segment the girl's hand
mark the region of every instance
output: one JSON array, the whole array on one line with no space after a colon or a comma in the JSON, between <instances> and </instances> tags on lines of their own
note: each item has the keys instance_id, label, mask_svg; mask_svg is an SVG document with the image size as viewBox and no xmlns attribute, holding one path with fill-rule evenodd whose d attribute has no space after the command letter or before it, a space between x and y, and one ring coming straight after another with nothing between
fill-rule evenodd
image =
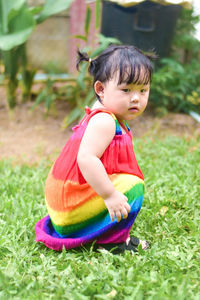
<instances>
[{"instance_id":1,"label":"girl's hand","mask_svg":"<svg viewBox=\"0 0 200 300\"><path fill-rule=\"evenodd\" d=\"M131 209L129 204L126 202L128 202L128 198L122 193L116 190L108 197L103 199L108 209L110 215L111 221L114 221L116 215L117 221L118 222L120 222L121 218L122 215L124 219L127 218L128 214L129 213Z\"/></svg>"}]
</instances>

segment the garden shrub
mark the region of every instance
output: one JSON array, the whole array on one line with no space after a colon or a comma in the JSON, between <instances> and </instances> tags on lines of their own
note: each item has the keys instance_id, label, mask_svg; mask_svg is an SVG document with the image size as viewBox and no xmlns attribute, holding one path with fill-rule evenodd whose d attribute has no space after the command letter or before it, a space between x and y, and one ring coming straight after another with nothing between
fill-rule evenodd
<instances>
[{"instance_id":1,"label":"garden shrub","mask_svg":"<svg viewBox=\"0 0 200 300\"><path fill-rule=\"evenodd\" d=\"M175 34L172 45L171 57L162 59L159 63L159 68L155 71L152 82L150 99L161 113L168 111L183 112L187 113L190 111L200 111L200 42L194 36L195 30L195 26L200 20L200 16L194 14L194 9L189 10L183 9L177 23Z\"/></svg>"},{"instance_id":2,"label":"garden shrub","mask_svg":"<svg viewBox=\"0 0 200 300\"><path fill-rule=\"evenodd\" d=\"M192 110L193 111L200 111L200 64L196 59L192 60L190 64L186 64L184 65L175 60L171 58L166 58L161 60L161 68L157 70L154 74L151 87L151 92L150 99L161 112L168 111L183 112L187 113Z\"/></svg>"}]
</instances>

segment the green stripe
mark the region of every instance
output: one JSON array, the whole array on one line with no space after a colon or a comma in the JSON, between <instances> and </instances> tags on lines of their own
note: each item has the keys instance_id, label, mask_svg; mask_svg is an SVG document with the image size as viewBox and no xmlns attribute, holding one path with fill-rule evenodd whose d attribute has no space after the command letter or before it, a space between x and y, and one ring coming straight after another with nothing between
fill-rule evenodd
<instances>
[{"instance_id":1,"label":"green stripe","mask_svg":"<svg viewBox=\"0 0 200 300\"><path fill-rule=\"evenodd\" d=\"M129 204L139 197L140 196L144 194L144 185L143 183L139 183L137 184L132 188L128 191L123 194L128 198L128 202Z\"/></svg>"},{"instance_id":2,"label":"green stripe","mask_svg":"<svg viewBox=\"0 0 200 300\"><path fill-rule=\"evenodd\" d=\"M94 223L98 221L100 219L107 214L107 209L104 210L104 211L95 216L91 218L81 222L82 223L77 223L72 225L60 226L55 224L51 221L56 232L62 235L72 234L73 233L77 231L82 229L82 228L86 227L92 223Z\"/></svg>"},{"instance_id":3,"label":"green stripe","mask_svg":"<svg viewBox=\"0 0 200 300\"><path fill-rule=\"evenodd\" d=\"M53 223L51 219L51 221L56 232L62 235L66 235L71 234L84 228L85 227L89 226L89 225L98 221L102 218L107 214L107 209L104 210L104 211L93 217L79 223L74 224L72 225L60 226ZM128 191L125 193L123 194L129 199L128 201L129 205L131 203L140 196L143 195L144 191L144 184L142 183L138 183Z\"/></svg>"},{"instance_id":4,"label":"green stripe","mask_svg":"<svg viewBox=\"0 0 200 300\"><path fill-rule=\"evenodd\" d=\"M119 135L120 134L121 136L122 132L121 127L120 126L117 120L118 119L115 119L116 127L116 134Z\"/></svg>"}]
</instances>

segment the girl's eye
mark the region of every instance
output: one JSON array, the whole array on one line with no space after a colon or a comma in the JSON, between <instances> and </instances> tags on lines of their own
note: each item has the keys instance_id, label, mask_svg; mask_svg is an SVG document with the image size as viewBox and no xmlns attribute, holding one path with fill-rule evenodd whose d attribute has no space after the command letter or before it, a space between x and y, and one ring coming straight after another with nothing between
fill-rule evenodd
<instances>
[{"instance_id":1,"label":"girl's eye","mask_svg":"<svg viewBox=\"0 0 200 300\"><path fill-rule=\"evenodd\" d=\"M130 89L122 89L123 92L126 93L130 92Z\"/></svg>"},{"instance_id":2,"label":"girl's eye","mask_svg":"<svg viewBox=\"0 0 200 300\"><path fill-rule=\"evenodd\" d=\"M147 91L147 89L141 89L140 93L141 92L142 93L146 93Z\"/></svg>"}]
</instances>

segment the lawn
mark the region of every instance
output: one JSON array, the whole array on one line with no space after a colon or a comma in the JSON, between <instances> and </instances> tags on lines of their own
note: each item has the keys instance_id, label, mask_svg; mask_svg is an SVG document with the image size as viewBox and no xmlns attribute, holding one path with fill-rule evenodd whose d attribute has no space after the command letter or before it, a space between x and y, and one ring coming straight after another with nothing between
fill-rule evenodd
<instances>
[{"instance_id":1,"label":"lawn","mask_svg":"<svg viewBox=\"0 0 200 300\"><path fill-rule=\"evenodd\" d=\"M89 299L134 299L138 300L147 299L163 300L167 299L184 300L200 300L200 250L199 235L200 181L200 138L189 139L171 136L160 139L145 137L134 142L136 155L146 179L146 191L143 206L132 230L134 235L147 239L151 242L151 250L135 254L127 253L120 255L114 255L104 250L96 253L89 248L58 252L46 248L43 244L35 242L34 223L47 214L44 202L44 184L51 162L43 161L40 165L32 166L25 165L19 166L13 165L11 161L0 161L0 192L1 196L0 207L0 299L56 299L84 300Z\"/></svg>"}]
</instances>

